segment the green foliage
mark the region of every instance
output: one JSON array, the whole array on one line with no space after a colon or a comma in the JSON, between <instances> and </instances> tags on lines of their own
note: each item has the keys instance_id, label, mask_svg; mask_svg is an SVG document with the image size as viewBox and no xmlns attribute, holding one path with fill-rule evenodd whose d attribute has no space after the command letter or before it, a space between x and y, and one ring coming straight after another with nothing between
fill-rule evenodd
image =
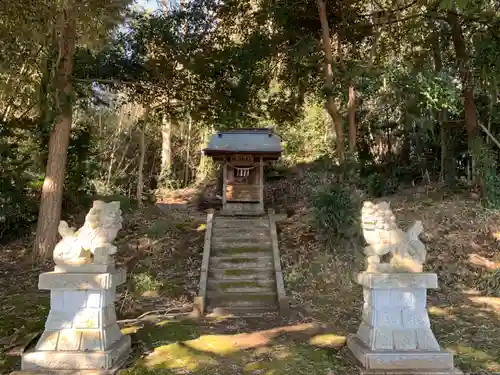
<instances>
[{"instance_id":1,"label":"green foliage","mask_svg":"<svg viewBox=\"0 0 500 375\"><path fill-rule=\"evenodd\" d=\"M96 144L92 136L93 128L93 124L86 122L74 128L72 132L68 152L67 170L65 183L66 189L75 194L82 195L94 195L96 192L91 180L96 178L99 172L99 166L96 160Z\"/></svg>"},{"instance_id":2,"label":"green foliage","mask_svg":"<svg viewBox=\"0 0 500 375\"><path fill-rule=\"evenodd\" d=\"M437 110L445 109L452 113L458 113L461 108L461 97L460 89L457 85L457 81L453 76L446 72L441 72L437 75L429 70L425 70L425 71L417 73L415 81L422 97L420 104L424 109Z\"/></svg>"},{"instance_id":3,"label":"green foliage","mask_svg":"<svg viewBox=\"0 0 500 375\"><path fill-rule=\"evenodd\" d=\"M478 280L476 285L477 289L489 296L496 297L500 297L500 270L493 271L489 271L482 274Z\"/></svg>"},{"instance_id":4,"label":"green foliage","mask_svg":"<svg viewBox=\"0 0 500 375\"><path fill-rule=\"evenodd\" d=\"M36 220L38 210L37 205L38 191L43 181L38 178L38 176L29 172L30 159L30 155L23 152L20 140L15 133L0 124L0 225L0 240L8 240L14 238L30 229L30 225Z\"/></svg>"},{"instance_id":5,"label":"green foliage","mask_svg":"<svg viewBox=\"0 0 500 375\"><path fill-rule=\"evenodd\" d=\"M335 136L331 119L324 109L324 55L318 9L316 2L285 2L280 0L219 2L210 0L192 0L163 12L145 13L126 10L131 1L91 0L72 9L77 19L78 42L73 73L74 123L68 152L65 197L71 207L85 195L108 194L136 196L142 134L147 142L142 173L145 195L166 187L173 189L200 182L197 175L210 177L210 170L200 159L200 149L216 129L270 126L282 136L284 152L280 163L287 166L314 162L314 183L289 189L310 191L313 196L320 186L336 184L341 171L346 181L376 197L389 194L427 169L432 177L439 175L441 138L438 112L442 111L458 127L450 131L457 138L451 154L458 154L466 137L463 131L463 102L459 68L448 19L450 7L455 6L466 16L459 17L469 58L465 65L472 73L478 113L494 134L500 133L500 109L496 102L500 72L498 61L498 12L485 2L458 1L412 6L397 11L400 22L370 16L376 9L361 0L325 3L334 50L332 95L347 133L347 88L352 85L356 91L357 150L340 169L334 155ZM47 155L47 143L55 113L53 72L57 61L57 31L64 2L44 1L23 5L7 0L0 15L0 121L8 123L0 140L2 149L0 213L5 229L30 226L36 216L36 201ZM486 204L496 208L499 191L494 156L480 156L477 167L481 176ZM171 121L171 173L160 176L164 120ZM157 224L147 234L155 238L162 237L167 229ZM433 35L439 40L440 68L436 67L436 52L433 48ZM379 5L391 13L391 3ZM145 122L145 108L151 109ZM113 28L122 22L120 31Z\"/></svg>"},{"instance_id":6,"label":"green foliage","mask_svg":"<svg viewBox=\"0 0 500 375\"><path fill-rule=\"evenodd\" d=\"M497 209L500 208L500 175L498 171L498 152L492 149L481 141L477 141L473 149L473 154L475 162L476 171L478 175L482 191L482 198L486 207Z\"/></svg>"},{"instance_id":7,"label":"green foliage","mask_svg":"<svg viewBox=\"0 0 500 375\"><path fill-rule=\"evenodd\" d=\"M357 233L359 221L359 210L358 203L354 197L351 189L338 184L331 184L315 194L312 199L315 220L317 225L322 231L330 236L337 238L351 238L353 234Z\"/></svg>"},{"instance_id":8,"label":"green foliage","mask_svg":"<svg viewBox=\"0 0 500 375\"><path fill-rule=\"evenodd\" d=\"M377 173L373 173L366 178L366 188L367 192L370 196L377 197L381 197L387 194L388 191L387 186L387 181L381 174Z\"/></svg>"},{"instance_id":9,"label":"green foliage","mask_svg":"<svg viewBox=\"0 0 500 375\"><path fill-rule=\"evenodd\" d=\"M283 154L282 160L285 164L292 165L303 162L310 162L331 153L332 138L324 134L325 130L325 123L328 121L325 113L323 107L320 102L316 101L312 98L305 103L302 117L297 119L294 123L286 123L278 125L278 131L282 139Z\"/></svg>"},{"instance_id":10,"label":"green foliage","mask_svg":"<svg viewBox=\"0 0 500 375\"><path fill-rule=\"evenodd\" d=\"M155 239L159 239L167 235L167 233L175 228L175 224L169 222L165 220L159 220L155 221L146 227L146 235L150 238Z\"/></svg>"},{"instance_id":11,"label":"green foliage","mask_svg":"<svg viewBox=\"0 0 500 375\"><path fill-rule=\"evenodd\" d=\"M131 283L132 285L133 291L139 295L142 295L148 292L155 292L164 284L148 273L139 273L137 274L133 274Z\"/></svg>"}]
</instances>

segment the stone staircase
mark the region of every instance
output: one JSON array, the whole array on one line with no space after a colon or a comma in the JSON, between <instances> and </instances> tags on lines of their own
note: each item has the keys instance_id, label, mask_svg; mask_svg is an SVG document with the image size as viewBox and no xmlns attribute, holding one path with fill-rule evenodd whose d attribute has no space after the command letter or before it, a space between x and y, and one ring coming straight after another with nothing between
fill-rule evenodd
<instances>
[{"instance_id":1,"label":"stone staircase","mask_svg":"<svg viewBox=\"0 0 500 375\"><path fill-rule=\"evenodd\" d=\"M215 216L212 225L210 253L206 286L205 312L210 313L228 315L250 315L274 312L278 312L280 308L280 299L278 293L275 263L277 244L273 256L273 237L271 227L275 223L266 216L256 217L241 217ZM281 268L278 263L279 274L281 278Z\"/></svg>"}]
</instances>

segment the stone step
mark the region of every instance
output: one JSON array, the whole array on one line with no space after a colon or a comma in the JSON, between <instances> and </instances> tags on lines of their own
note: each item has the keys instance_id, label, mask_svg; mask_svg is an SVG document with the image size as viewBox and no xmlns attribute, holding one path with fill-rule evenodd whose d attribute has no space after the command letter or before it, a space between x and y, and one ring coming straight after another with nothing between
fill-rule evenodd
<instances>
[{"instance_id":1,"label":"stone step","mask_svg":"<svg viewBox=\"0 0 500 375\"><path fill-rule=\"evenodd\" d=\"M249 252L255 251L255 249L266 249L264 250L272 249L272 244L270 239L264 240L251 240L231 241L227 241L220 239L213 238L212 240L211 249L217 250L232 249L248 249Z\"/></svg>"},{"instance_id":2,"label":"stone step","mask_svg":"<svg viewBox=\"0 0 500 375\"><path fill-rule=\"evenodd\" d=\"M272 251L271 247L265 248L251 247L253 248L243 247L240 248L236 247L230 247L226 248L211 248L211 256L232 256L251 257L255 257L257 253L268 256L272 256Z\"/></svg>"},{"instance_id":3,"label":"stone step","mask_svg":"<svg viewBox=\"0 0 500 375\"><path fill-rule=\"evenodd\" d=\"M207 291L207 305L213 307L245 307L254 306L270 308L271 309L278 305L277 293L274 292L270 293L233 293L227 292Z\"/></svg>"},{"instance_id":4,"label":"stone step","mask_svg":"<svg viewBox=\"0 0 500 375\"><path fill-rule=\"evenodd\" d=\"M245 239L268 239L270 236L270 230L267 228L247 228L244 230L237 230L229 228L212 228L212 237L217 239L221 238L229 240L236 240L234 241Z\"/></svg>"},{"instance_id":5,"label":"stone step","mask_svg":"<svg viewBox=\"0 0 500 375\"><path fill-rule=\"evenodd\" d=\"M227 281L232 280L264 280L269 279L274 280L274 268L257 268L235 269L224 269L209 267L209 278L219 280L223 280Z\"/></svg>"},{"instance_id":6,"label":"stone step","mask_svg":"<svg viewBox=\"0 0 500 375\"><path fill-rule=\"evenodd\" d=\"M268 220L258 219L251 220L245 219L225 219L221 220L219 218L214 221L213 226L214 229L238 229L242 228L246 229L255 228L269 228L269 224Z\"/></svg>"},{"instance_id":7,"label":"stone step","mask_svg":"<svg viewBox=\"0 0 500 375\"><path fill-rule=\"evenodd\" d=\"M273 268L273 260L272 256L261 255L259 256L248 257L234 256L211 256L209 266L222 269L237 269L260 268ZM259 252L254 254L260 254Z\"/></svg>"},{"instance_id":8,"label":"stone step","mask_svg":"<svg viewBox=\"0 0 500 375\"><path fill-rule=\"evenodd\" d=\"M268 306L258 306L236 307L215 307L207 306L207 314L212 314L220 316L226 316L231 315L239 317L250 317L261 316L265 314L277 314L280 308L276 305L270 305Z\"/></svg>"},{"instance_id":9,"label":"stone step","mask_svg":"<svg viewBox=\"0 0 500 375\"><path fill-rule=\"evenodd\" d=\"M208 279L208 291L214 291L232 293L274 293L276 290L276 286L274 280L270 279L254 279L226 280Z\"/></svg>"},{"instance_id":10,"label":"stone step","mask_svg":"<svg viewBox=\"0 0 500 375\"><path fill-rule=\"evenodd\" d=\"M225 211L223 208L220 212L220 216L218 217L227 217L225 218L231 217L242 218L263 217L265 214L265 212L255 207L248 207L248 208L241 210L234 210L226 209Z\"/></svg>"}]
</instances>

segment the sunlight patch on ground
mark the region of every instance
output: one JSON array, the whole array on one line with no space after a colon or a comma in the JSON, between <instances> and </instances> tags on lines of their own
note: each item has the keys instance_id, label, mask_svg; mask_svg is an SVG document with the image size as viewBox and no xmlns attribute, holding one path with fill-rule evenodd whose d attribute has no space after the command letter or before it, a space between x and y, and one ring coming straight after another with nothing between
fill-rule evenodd
<instances>
[{"instance_id":1,"label":"sunlight patch on ground","mask_svg":"<svg viewBox=\"0 0 500 375\"><path fill-rule=\"evenodd\" d=\"M481 350L476 349L469 346L464 345L460 344L451 345L446 348L456 353L459 357L461 362L466 363L470 365L473 364L477 366L481 367L490 371L500 371L500 363L491 355Z\"/></svg>"},{"instance_id":2,"label":"sunlight patch on ground","mask_svg":"<svg viewBox=\"0 0 500 375\"><path fill-rule=\"evenodd\" d=\"M205 335L193 340L186 341L184 344L188 347L197 351L216 354L219 355L227 355L241 350L234 336L222 335Z\"/></svg>"},{"instance_id":3,"label":"sunlight patch on ground","mask_svg":"<svg viewBox=\"0 0 500 375\"><path fill-rule=\"evenodd\" d=\"M153 353L146 357L144 363L146 367L151 368L175 369L193 371L201 367L212 366L217 364L217 361L211 358L210 356L197 353L184 345L183 343L174 343L159 347L154 349Z\"/></svg>"},{"instance_id":4,"label":"sunlight patch on ground","mask_svg":"<svg viewBox=\"0 0 500 375\"><path fill-rule=\"evenodd\" d=\"M468 259L469 263L475 266L484 268L488 270L493 270L500 269L500 262L495 262L480 255L473 253L475 254L470 254Z\"/></svg>"},{"instance_id":5,"label":"sunlight patch on ground","mask_svg":"<svg viewBox=\"0 0 500 375\"><path fill-rule=\"evenodd\" d=\"M428 309L429 314L436 316L449 316L450 314L450 312L445 309L439 307L433 306L429 306Z\"/></svg>"},{"instance_id":6,"label":"sunlight patch on ground","mask_svg":"<svg viewBox=\"0 0 500 375\"><path fill-rule=\"evenodd\" d=\"M175 374L222 375L244 374L249 375L296 375L327 374L333 370L339 369L339 373L350 375L351 365L346 361L332 357L332 348L337 349L344 344L346 337L325 333L325 327L312 323L298 324L236 334L199 334L204 331L191 322L180 322L164 320L150 326L140 327L126 327L130 333L136 329L135 337L137 341L151 344L152 352L123 373L128 375Z\"/></svg>"},{"instance_id":7,"label":"sunlight patch on ground","mask_svg":"<svg viewBox=\"0 0 500 375\"><path fill-rule=\"evenodd\" d=\"M323 334L321 335L317 335L313 337L309 340L309 343L314 346L323 347L332 347L336 348L344 346L346 342L346 337L333 334Z\"/></svg>"},{"instance_id":8,"label":"sunlight patch on ground","mask_svg":"<svg viewBox=\"0 0 500 375\"><path fill-rule=\"evenodd\" d=\"M486 306L488 309L488 311L492 311L498 315L500 315L500 298L498 297L494 297L479 296L475 297L470 297L470 300L474 303L480 305Z\"/></svg>"},{"instance_id":9,"label":"sunlight patch on ground","mask_svg":"<svg viewBox=\"0 0 500 375\"><path fill-rule=\"evenodd\" d=\"M138 330L142 328L143 327L137 326L128 326L130 327L125 327L121 329L122 334L125 335L129 335L137 333Z\"/></svg>"}]
</instances>

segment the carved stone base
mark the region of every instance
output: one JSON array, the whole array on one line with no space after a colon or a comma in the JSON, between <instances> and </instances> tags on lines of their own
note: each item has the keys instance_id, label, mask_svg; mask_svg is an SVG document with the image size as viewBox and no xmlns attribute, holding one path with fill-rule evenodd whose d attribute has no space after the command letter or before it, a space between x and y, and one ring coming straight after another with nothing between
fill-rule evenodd
<instances>
[{"instance_id":1,"label":"carved stone base","mask_svg":"<svg viewBox=\"0 0 500 375\"><path fill-rule=\"evenodd\" d=\"M361 323L356 334L349 337L347 341L348 347L356 359L360 362L363 374L404 374L429 374L440 375L461 374L454 368L453 353L442 350L431 329L426 304L427 288L437 288L437 275L432 273L372 273L364 272L358 275L358 283L363 286L364 298L364 303Z\"/></svg>"},{"instance_id":2,"label":"carved stone base","mask_svg":"<svg viewBox=\"0 0 500 375\"><path fill-rule=\"evenodd\" d=\"M23 354L21 367L23 371L33 371L46 374L52 373L57 374L67 373L75 374L80 372L89 374L100 373L106 374L116 372L117 369L121 367L127 358L131 347L131 340L130 336L122 336L120 340L114 343L109 349L104 351L74 352L46 351L37 350L29 352Z\"/></svg>"},{"instance_id":3,"label":"carved stone base","mask_svg":"<svg viewBox=\"0 0 500 375\"><path fill-rule=\"evenodd\" d=\"M124 282L126 278L125 269L117 269L113 273L51 272L42 273L39 277L39 289L50 289L51 298L49 314L46 321L44 331L33 349L22 354L21 370L60 374L65 372L74 373L78 371L102 371L111 372L122 364L128 356L131 346L130 336L124 336L117 323L114 303L116 298L116 286Z\"/></svg>"},{"instance_id":4,"label":"carved stone base","mask_svg":"<svg viewBox=\"0 0 500 375\"><path fill-rule=\"evenodd\" d=\"M459 375L463 373L454 367L453 358L453 354L445 351L418 351L420 350L406 351L383 350L377 351L371 350L355 335L350 335L347 340L348 347L356 359L361 364L360 374L385 375L408 375L412 374L419 375Z\"/></svg>"},{"instance_id":5,"label":"carved stone base","mask_svg":"<svg viewBox=\"0 0 500 375\"><path fill-rule=\"evenodd\" d=\"M116 268L114 264L86 264L77 266L69 264L60 264L55 266L54 272L58 273L114 273Z\"/></svg>"}]
</instances>

